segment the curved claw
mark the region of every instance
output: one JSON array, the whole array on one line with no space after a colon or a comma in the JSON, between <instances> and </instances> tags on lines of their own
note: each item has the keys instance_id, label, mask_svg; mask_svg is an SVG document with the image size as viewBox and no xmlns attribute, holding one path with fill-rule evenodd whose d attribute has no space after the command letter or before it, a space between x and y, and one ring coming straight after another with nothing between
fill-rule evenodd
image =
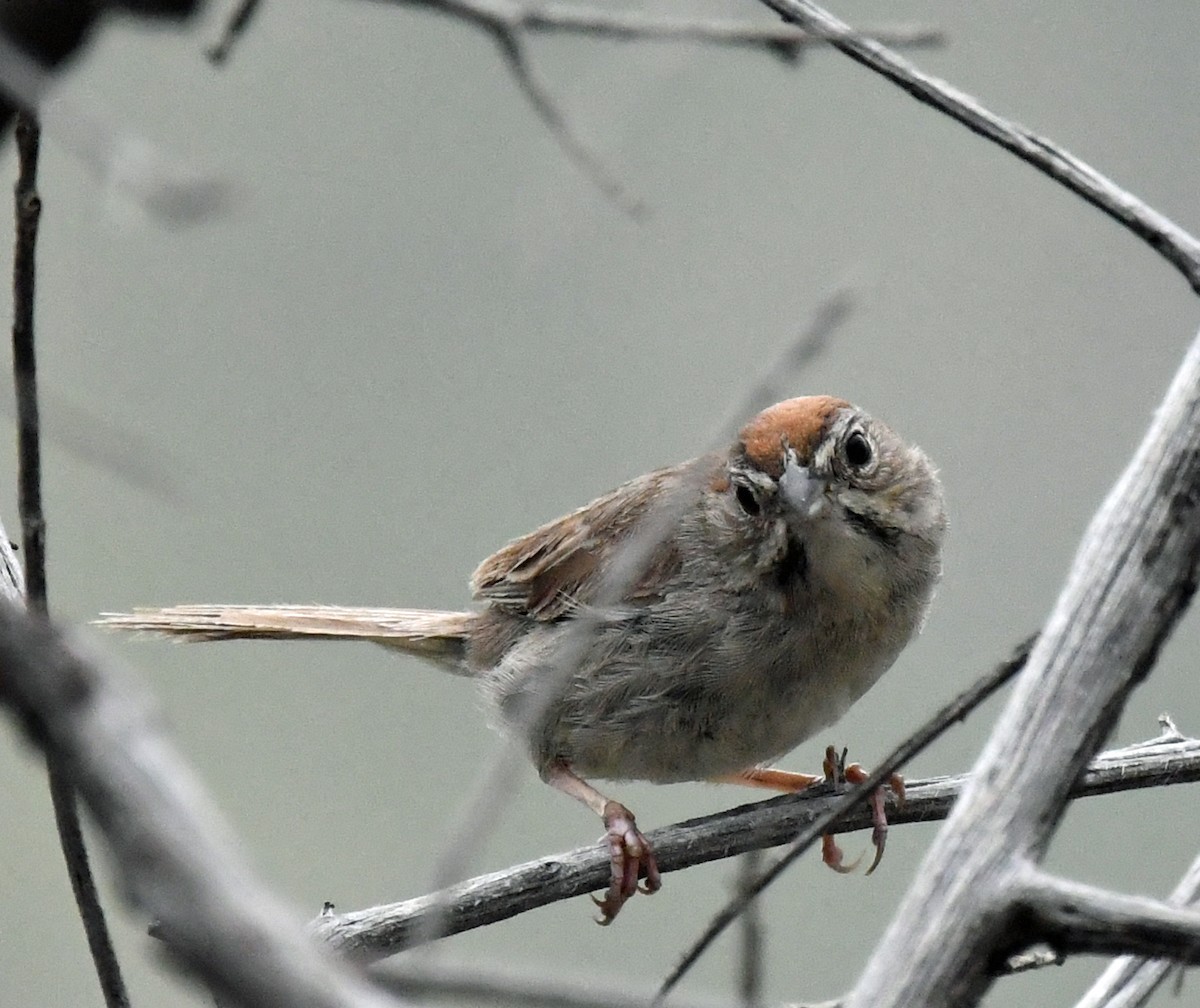
<instances>
[{"instance_id":1,"label":"curved claw","mask_svg":"<svg viewBox=\"0 0 1200 1008\"><path fill-rule=\"evenodd\" d=\"M864 855L860 854L850 865L844 864L844 855L833 834L824 834L822 838L822 861L827 867L841 874L848 874L854 872L861 863Z\"/></svg>"},{"instance_id":2,"label":"curved claw","mask_svg":"<svg viewBox=\"0 0 1200 1008\"><path fill-rule=\"evenodd\" d=\"M606 838L609 848L612 868L610 884L603 898L591 897L602 913L597 922L603 926L610 924L628 899L638 892L653 894L661 888L661 877L651 845L637 828L634 816L626 807L617 802L610 801L605 805L603 817L607 831ZM645 884L639 884L639 877L645 874Z\"/></svg>"}]
</instances>

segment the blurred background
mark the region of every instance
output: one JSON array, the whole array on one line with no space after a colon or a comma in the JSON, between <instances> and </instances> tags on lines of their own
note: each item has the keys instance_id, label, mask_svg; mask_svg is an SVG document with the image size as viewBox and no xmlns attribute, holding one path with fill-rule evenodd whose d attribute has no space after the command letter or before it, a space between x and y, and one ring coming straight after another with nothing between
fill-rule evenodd
<instances>
[{"instance_id":1,"label":"blurred background","mask_svg":"<svg viewBox=\"0 0 1200 1008\"><path fill-rule=\"evenodd\" d=\"M504 542L645 470L694 455L830 295L850 290L857 307L787 394L831 392L864 405L924 447L940 466L953 515L944 582L925 633L833 732L801 746L784 765L812 771L831 741L869 765L1042 623L1088 519L1138 440L1200 318L1196 299L1173 268L1082 201L834 52L811 52L795 67L755 51L556 36L531 38L528 52L576 130L651 213L639 223L620 213L567 158L517 88L491 40L466 24L397 3L267 3L223 70L203 58L229 11L219 2L181 32L111 21L64 79L58 93L237 183L239 198L229 215L190 229L163 227L86 169L51 131L44 138L37 330L47 436L45 482L52 610L81 624L100 612L176 602L279 602L464 607L473 565ZM248 857L306 920L328 899L345 911L422 894L479 772L499 749L468 683L365 645L251 643L187 646L106 637L101 644L153 689L178 742L235 827ZM1196 4L876 2L835 7L852 24L927 23L948 33L945 48L908 54L920 65L1072 150L1193 232L1200 230L1200 110ZM77 1006L101 1001L58 852L41 760L10 730L0 733L0 774L6 782L0 879L9 926L0 931L0 1000ZM597 929L587 900L571 900L440 944L445 962L472 961L655 986L731 891L737 865L727 862L670 876L661 895L632 902L612 929ZM840 878L807 856L767 893L768 1001L833 998L854 982L937 827L895 828L880 872ZM1050 868L1126 891L1166 894L1196 852L1200 821L1193 787L1089 800L1073 808L1050 854ZM529 771L471 871L492 870L595 840L597 822ZM1113 733L1113 744L1153 737L1159 712L1200 733L1200 623L1190 615ZM95 848L134 1004L208 1004L165 966L140 921L118 905L102 849ZM648 829L759 797L727 786L614 787ZM1084 960L997 983L989 1006L1072 1003L1103 964ZM968 769L999 707L995 700L907 768L912 778ZM682 987L693 994L732 997L736 941L726 937ZM645 1L634 10L771 19L749 0ZM0 507L15 537L15 454L10 447ZM845 838L848 855L867 845L866 834ZM0 176L15 174L9 143Z\"/></svg>"}]
</instances>

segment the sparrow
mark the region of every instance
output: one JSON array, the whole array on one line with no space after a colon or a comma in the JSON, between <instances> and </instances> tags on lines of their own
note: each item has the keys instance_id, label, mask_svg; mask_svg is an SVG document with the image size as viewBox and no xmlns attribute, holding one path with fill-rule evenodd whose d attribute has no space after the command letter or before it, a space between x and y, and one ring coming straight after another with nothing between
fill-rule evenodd
<instances>
[{"instance_id":1,"label":"sparrow","mask_svg":"<svg viewBox=\"0 0 1200 1008\"><path fill-rule=\"evenodd\" d=\"M728 448L643 475L504 546L481 563L470 581L477 609L466 611L288 606L186 605L104 615L101 625L194 639L359 639L412 654L479 683L501 731L520 740L543 780L590 808L603 821L612 865L611 882L599 905L602 923L609 923L635 891L654 892L662 885L653 850L628 808L594 787L590 780L725 781L794 792L822 778L773 769L771 763L835 721L878 680L922 627L939 577L946 520L942 487L928 456L858 407L832 396L807 396L779 402L751 418ZM886 825L881 794L874 799L877 865ZM837 846L827 837L825 863L845 871ZM826 776L840 771L831 746L826 759ZM854 764L844 770L850 780L863 774Z\"/></svg>"}]
</instances>

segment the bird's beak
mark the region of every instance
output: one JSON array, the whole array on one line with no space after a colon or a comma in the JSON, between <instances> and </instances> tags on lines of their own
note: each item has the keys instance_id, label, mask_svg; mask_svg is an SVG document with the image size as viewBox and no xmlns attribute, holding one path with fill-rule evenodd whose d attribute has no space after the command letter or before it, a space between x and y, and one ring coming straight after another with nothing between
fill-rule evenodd
<instances>
[{"instance_id":1,"label":"bird's beak","mask_svg":"<svg viewBox=\"0 0 1200 1008\"><path fill-rule=\"evenodd\" d=\"M826 502L825 491L827 487L826 481L813 475L808 467L799 465L790 452L778 483L779 491L783 499L796 514L803 518L814 518L823 508Z\"/></svg>"}]
</instances>

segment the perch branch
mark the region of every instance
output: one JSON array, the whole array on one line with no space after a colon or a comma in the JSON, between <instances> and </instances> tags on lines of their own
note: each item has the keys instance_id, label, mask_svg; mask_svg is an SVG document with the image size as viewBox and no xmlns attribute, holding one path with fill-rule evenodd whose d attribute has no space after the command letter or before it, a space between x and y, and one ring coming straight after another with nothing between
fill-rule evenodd
<instances>
[{"instance_id":1,"label":"perch branch","mask_svg":"<svg viewBox=\"0 0 1200 1008\"><path fill-rule=\"evenodd\" d=\"M321 917L313 923L314 930L340 950L362 961L375 961L403 950L427 938L426 917L438 914L438 933L451 934L494 923L534 908L602 889L607 884L610 868L607 851L597 844L464 881L443 891L394 904ZM800 830L808 830L845 797L816 788L796 795L781 796L649 832L662 871L666 872L792 842ZM1085 797L1132 789L1200 781L1200 741L1169 736L1099 755L1070 796ZM910 782L904 806L889 810L889 822L896 824L943 819L968 781L962 775ZM870 828L870 812L860 802L833 828L835 833Z\"/></svg>"},{"instance_id":2,"label":"perch branch","mask_svg":"<svg viewBox=\"0 0 1200 1008\"><path fill-rule=\"evenodd\" d=\"M1200 292L1200 243L1186 231L1065 149L1021 126L996 115L970 95L924 72L868 35L855 30L808 0L759 0L790 22L824 39L851 58L898 85L917 100L937 109L1043 172L1142 238L1182 273L1193 290Z\"/></svg>"}]
</instances>

